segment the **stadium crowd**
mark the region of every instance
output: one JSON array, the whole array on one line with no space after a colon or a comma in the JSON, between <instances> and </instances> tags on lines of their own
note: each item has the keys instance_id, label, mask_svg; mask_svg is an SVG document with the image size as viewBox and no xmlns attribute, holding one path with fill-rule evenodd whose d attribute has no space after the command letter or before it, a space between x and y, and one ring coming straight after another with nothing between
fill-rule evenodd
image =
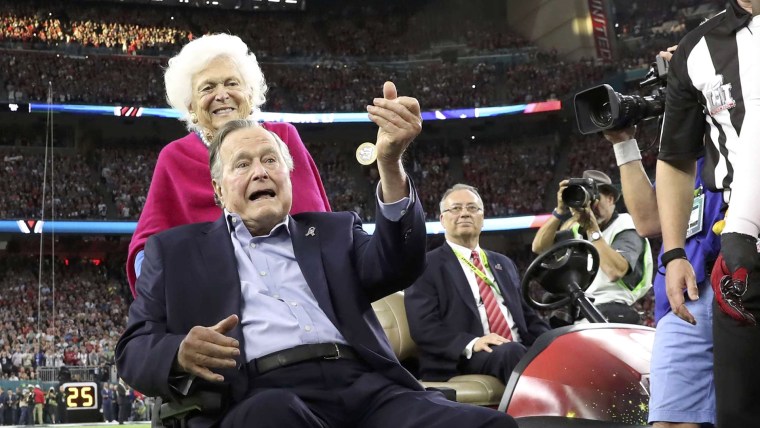
<instances>
[{"instance_id":1,"label":"stadium crowd","mask_svg":"<svg viewBox=\"0 0 760 428\"><path fill-rule=\"evenodd\" d=\"M464 141L460 144L432 142L410 148L407 163L421 195L428 220L437 220L439 195L456 181L469 182L480 189L486 201L486 217L496 217L542 213L551 208L547 204L545 190L555 178L580 176L585 169L594 168L605 172L616 181L620 178L613 153L600 136L568 136L567 168L563 171L557 171L558 152L550 133L547 141L516 142L512 141ZM144 204L158 153L157 146L146 148L130 148L125 144L119 149L98 149L89 163L80 155L58 155L56 159L55 216L61 219L137 219ZM333 142L307 142L321 175L332 209L356 211L364 221L373 221L375 204L371 201L372 190L379 180L375 166L361 167L353 157L353 147ZM42 154L22 154L6 148L0 176L0 218L38 218L41 211ZM657 151L650 149L643 152L643 162L648 171L653 172ZM49 183L45 218L51 218L51 188ZM589 159L588 153L594 153L593 159Z\"/></svg>"},{"instance_id":2,"label":"stadium crowd","mask_svg":"<svg viewBox=\"0 0 760 428\"><path fill-rule=\"evenodd\" d=\"M84 260L56 260L55 275L50 274L49 263L45 262L47 277L40 282L37 274L39 261L36 257L8 256L3 258L2 276L0 280L0 317L3 327L0 337L0 368L2 379L17 380L38 379L37 370L43 367L82 366L103 368L113 362L114 345L125 325L127 300L123 287L103 263Z\"/></svg>"},{"instance_id":3,"label":"stadium crowd","mask_svg":"<svg viewBox=\"0 0 760 428\"><path fill-rule=\"evenodd\" d=\"M407 161L421 195L428 220L437 220L439 195L455 182L465 180L481 188L487 201L486 215L492 217L544 212L544 189L553 178L555 157L554 149L536 150L536 144L515 147L508 141L486 142L465 141L463 151L455 144L432 142L410 148ZM158 153L158 147L147 148L98 149L89 163L81 156L56 156L55 217L61 219L137 219L144 204ZM374 215L373 190L379 178L375 166L361 167L354 159L353 148L344 144L306 141L322 177L324 186L333 209L356 211L364 221L373 221ZM43 154L22 154L6 148L4 164L0 172L0 218L39 218L42 200ZM51 219L51 188L49 183L45 218Z\"/></svg>"},{"instance_id":4,"label":"stadium crowd","mask_svg":"<svg viewBox=\"0 0 760 428\"><path fill-rule=\"evenodd\" d=\"M555 53L534 53L527 56L533 61L511 66L499 63L471 62L448 63L440 62L394 68L341 60L326 60L306 65L262 64L270 89L265 110L301 112L360 111L372 97L376 89L365 83L389 80L397 82L401 90L417 90L417 96L426 109L493 106L557 99L598 81L606 74L615 71L614 67L589 61L565 62L558 59ZM52 101L57 103L116 104L165 107L162 72L166 59L147 57L104 56L73 57L55 53L7 50L0 52L0 79L5 95L0 97L12 102L46 101L52 88Z\"/></svg>"},{"instance_id":5,"label":"stadium crowd","mask_svg":"<svg viewBox=\"0 0 760 428\"><path fill-rule=\"evenodd\" d=\"M556 157L554 147L549 143L539 144L535 143L513 144L496 143L481 145L466 145L463 159L464 181L473 185L483 194L487 217L504 217L524 213L541 213L545 211L545 190L554 178Z\"/></svg>"},{"instance_id":6,"label":"stadium crowd","mask_svg":"<svg viewBox=\"0 0 760 428\"><path fill-rule=\"evenodd\" d=\"M15 49L3 56L1 79L9 101L46 100L51 81L54 101L78 103L115 103L165 107L161 77L166 57L195 35L225 30L242 36L259 56L272 89L266 109L273 111L360 111L373 92L364 82L393 79L403 88L414 88L425 108L481 107L561 98L618 70L616 66L588 61L563 62L554 52L539 52L520 37L500 29L493 23L464 19L453 32L441 22L446 16L427 17L428 12L400 10L377 10L382 6L351 6L309 14L288 14L286 20L270 14L248 15L226 11L206 11L201 14L170 8L149 9L115 5L94 11L75 4L62 9L47 2L13 2L0 15L0 45ZM618 63L637 68L651 61L651 53L672 44L683 34L685 26L671 25L656 31L636 30L649 25L685 21L685 10L692 11L706 0L682 0L677 10L650 2L620 3L617 9L623 57ZM460 61L451 65L438 59L441 55L432 53L437 43L461 43L474 52L496 53L518 49L521 54L505 62ZM411 55L426 52L431 62L421 65L403 64ZM160 57L96 55L97 53L157 53ZM366 62L369 54L387 58L386 66ZM72 50L71 46L91 46L94 50ZM379 38L378 33L398 35ZM34 53L18 50L38 48Z\"/></svg>"},{"instance_id":7,"label":"stadium crowd","mask_svg":"<svg viewBox=\"0 0 760 428\"><path fill-rule=\"evenodd\" d=\"M58 154L54 157L49 157L46 171L44 154L24 152L12 152L4 151L0 172L0 218L40 218L42 211L42 192L46 192L46 206L44 218L75 219L105 219L107 215L107 205L96 184L94 172L81 154ZM42 182L47 173L47 178L45 187Z\"/></svg>"},{"instance_id":8,"label":"stadium crowd","mask_svg":"<svg viewBox=\"0 0 760 428\"><path fill-rule=\"evenodd\" d=\"M101 167L100 176L112 198L115 207L115 217L119 219L137 219L144 205L151 179L158 155L158 149L99 149L98 153Z\"/></svg>"},{"instance_id":9,"label":"stadium crowd","mask_svg":"<svg viewBox=\"0 0 760 428\"><path fill-rule=\"evenodd\" d=\"M63 6L49 1L12 2L4 0L0 21L0 41L38 49L62 49L71 52L88 52L169 56L177 51L182 45L197 36L223 30L238 35L251 46L260 46L260 57L265 58L336 56L375 58L397 58L419 53L442 41L451 45L464 46L467 53L495 52L528 46L528 41L494 22L483 23L476 15L459 23L455 32L447 25L448 15L437 14L421 4L398 4L337 2L322 8L313 8L303 12L269 14L207 9L202 13L186 8L143 8L126 5L101 5L96 9L74 3ZM378 33L396 37L377 37Z\"/></svg>"}]
</instances>

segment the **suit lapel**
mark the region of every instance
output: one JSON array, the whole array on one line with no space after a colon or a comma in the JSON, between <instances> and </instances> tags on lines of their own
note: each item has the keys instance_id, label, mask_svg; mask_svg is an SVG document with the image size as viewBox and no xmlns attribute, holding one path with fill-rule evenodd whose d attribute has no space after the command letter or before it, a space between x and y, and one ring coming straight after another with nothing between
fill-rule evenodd
<instances>
[{"instance_id":1,"label":"suit lapel","mask_svg":"<svg viewBox=\"0 0 760 428\"><path fill-rule=\"evenodd\" d=\"M304 277L320 307L337 328L339 325L332 304L322 258L320 237L320 233L325 233L309 223L302 224L290 217L289 222L289 228L295 256Z\"/></svg>"},{"instance_id":2,"label":"suit lapel","mask_svg":"<svg viewBox=\"0 0 760 428\"><path fill-rule=\"evenodd\" d=\"M442 255L444 259L443 266L449 280L453 284L453 288L459 293L462 300L478 321L480 317L470 285L462 269L460 261L456 256L452 248L445 242L442 247Z\"/></svg>"},{"instance_id":3,"label":"suit lapel","mask_svg":"<svg viewBox=\"0 0 760 428\"><path fill-rule=\"evenodd\" d=\"M521 301L517 288L520 284L511 284L511 280L506 271L507 267L499 263L496 253L485 250L488 258L491 271L498 285L504 299L504 303L518 327L521 327L521 320L523 319ZM497 265L503 267L500 269L495 268ZM519 332L524 335L522 327Z\"/></svg>"},{"instance_id":4,"label":"suit lapel","mask_svg":"<svg viewBox=\"0 0 760 428\"><path fill-rule=\"evenodd\" d=\"M212 301L207 302L207 308L219 308L218 321L232 314L241 315L241 294L240 283L234 251L224 215L220 219L211 224L198 238L202 259L201 270L205 276L204 280L198 283L214 289L209 292L203 292L204 296L211 296ZM241 355L237 358L239 363L245 364L244 345L244 339L240 323L228 334L240 342Z\"/></svg>"}]
</instances>

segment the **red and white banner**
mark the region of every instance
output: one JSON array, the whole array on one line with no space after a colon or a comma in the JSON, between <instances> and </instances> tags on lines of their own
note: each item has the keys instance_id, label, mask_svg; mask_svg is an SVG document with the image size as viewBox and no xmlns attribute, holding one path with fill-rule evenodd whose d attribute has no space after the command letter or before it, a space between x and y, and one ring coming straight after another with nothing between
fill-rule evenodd
<instances>
[{"instance_id":1,"label":"red and white banner","mask_svg":"<svg viewBox=\"0 0 760 428\"><path fill-rule=\"evenodd\" d=\"M592 33L594 40L598 57L606 61L611 61L613 58L613 53L614 33L612 32L609 20L609 11L606 0L588 0L589 8L592 24Z\"/></svg>"}]
</instances>

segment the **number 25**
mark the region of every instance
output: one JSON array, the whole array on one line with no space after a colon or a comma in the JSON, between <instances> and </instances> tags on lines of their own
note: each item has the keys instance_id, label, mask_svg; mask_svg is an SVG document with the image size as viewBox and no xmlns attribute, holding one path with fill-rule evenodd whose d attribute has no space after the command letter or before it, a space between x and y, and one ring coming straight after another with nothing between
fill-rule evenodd
<instances>
[{"instance_id":1,"label":"number 25","mask_svg":"<svg viewBox=\"0 0 760 428\"><path fill-rule=\"evenodd\" d=\"M94 403L93 388L89 386L78 388L70 388L68 389L70 393L67 397L66 402L68 407L72 408L75 407L80 407L75 400L81 397L83 399L81 407L91 407Z\"/></svg>"}]
</instances>

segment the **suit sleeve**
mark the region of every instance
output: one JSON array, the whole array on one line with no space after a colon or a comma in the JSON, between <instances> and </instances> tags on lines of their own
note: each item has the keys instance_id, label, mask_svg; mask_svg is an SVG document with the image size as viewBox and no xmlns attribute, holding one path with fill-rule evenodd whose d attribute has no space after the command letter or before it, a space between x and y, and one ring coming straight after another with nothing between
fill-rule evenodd
<instances>
[{"instance_id":1,"label":"suit sleeve","mask_svg":"<svg viewBox=\"0 0 760 428\"><path fill-rule=\"evenodd\" d=\"M142 272L137 282L137 297L130 307L127 327L116 346L116 362L120 376L132 387L148 395L177 398L177 394L170 386L170 370L184 335L168 333L166 321L164 270L160 240L154 236L149 238L145 247L145 259L142 266Z\"/></svg>"},{"instance_id":2,"label":"suit sleeve","mask_svg":"<svg viewBox=\"0 0 760 428\"><path fill-rule=\"evenodd\" d=\"M355 265L360 277L360 281L371 301L375 301L392 293L406 288L414 282L422 273L425 267L426 235L424 213L413 185L414 201L398 221L389 220L382 215L377 216L375 233L370 236L362 228L360 219L354 215L354 226Z\"/></svg>"},{"instance_id":3,"label":"suit sleeve","mask_svg":"<svg viewBox=\"0 0 760 428\"><path fill-rule=\"evenodd\" d=\"M447 359L458 360L467 345L480 336L464 331L456 331L444 321L439 302L439 292L435 285L437 281L435 277L438 273L429 268L413 285L406 290L404 298L410 332L413 340L422 349L436 350Z\"/></svg>"}]
</instances>

